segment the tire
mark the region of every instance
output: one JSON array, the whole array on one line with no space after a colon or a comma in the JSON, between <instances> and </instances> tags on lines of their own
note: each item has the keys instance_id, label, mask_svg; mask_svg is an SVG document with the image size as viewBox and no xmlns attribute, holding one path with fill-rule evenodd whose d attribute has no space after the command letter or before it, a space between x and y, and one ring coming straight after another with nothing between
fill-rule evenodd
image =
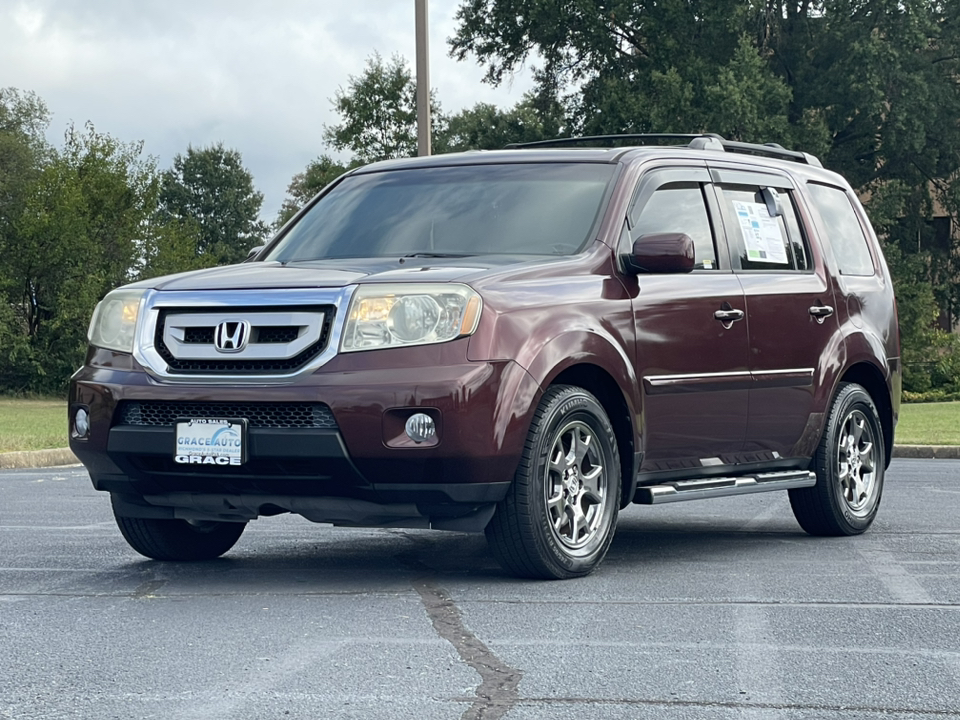
<instances>
[{"instance_id":1,"label":"tire","mask_svg":"<svg viewBox=\"0 0 960 720\"><path fill-rule=\"evenodd\" d=\"M876 516L882 495L885 465L884 441L880 419L872 399L862 386L851 383L841 383L830 407L825 428L811 466L818 478L814 487L789 490L790 502L797 521L807 533L817 536L846 536L860 534L868 529Z\"/></svg>"},{"instance_id":2,"label":"tire","mask_svg":"<svg viewBox=\"0 0 960 720\"><path fill-rule=\"evenodd\" d=\"M485 533L492 552L506 571L519 577L545 579L564 579L588 575L599 565L610 547L615 531L620 501L620 462L613 428L603 408L594 396L580 388L560 385L549 388L542 399L531 423L522 457L507 496L498 505Z\"/></svg>"},{"instance_id":3,"label":"tire","mask_svg":"<svg viewBox=\"0 0 960 720\"><path fill-rule=\"evenodd\" d=\"M199 561L217 558L232 548L243 533L246 522L189 522L184 520L150 519L114 516L121 533L130 546L139 553L149 558L164 561Z\"/></svg>"}]
</instances>

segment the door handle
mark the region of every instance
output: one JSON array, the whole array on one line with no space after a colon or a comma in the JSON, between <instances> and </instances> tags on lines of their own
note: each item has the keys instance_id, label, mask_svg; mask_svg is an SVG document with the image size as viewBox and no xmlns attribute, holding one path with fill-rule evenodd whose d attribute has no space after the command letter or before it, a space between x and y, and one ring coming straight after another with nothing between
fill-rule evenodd
<instances>
[{"instance_id":1,"label":"door handle","mask_svg":"<svg viewBox=\"0 0 960 720\"><path fill-rule=\"evenodd\" d=\"M732 323L743 319L745 314L743 310L737 309L721 309L714 312L714 318L722 322L724 327L728 328L732 326Z\"/></svg>"},{"instance_id":2,"label":"door handle","mask_svg":"<svg viewBox=\"0 0 960 720\"><path fill-rule=\"evenodd\" d=\"M717 310L714 314L715 319L725 322L734 322L743 319L744 315L744 311L737 309L725 309L721 310Z\"/></svg>"},{"instance_id":3,"label":"door handle","mask_svg":"<svg viewBox=\"0 0 960 720\"><path fill-rule=\"evenodd\" d=\"M810 315L814 317L818 324L822 324L826 318L834 314L834 309L832 306L813 306L809 308Z\"/></svg>"}]
</instances>

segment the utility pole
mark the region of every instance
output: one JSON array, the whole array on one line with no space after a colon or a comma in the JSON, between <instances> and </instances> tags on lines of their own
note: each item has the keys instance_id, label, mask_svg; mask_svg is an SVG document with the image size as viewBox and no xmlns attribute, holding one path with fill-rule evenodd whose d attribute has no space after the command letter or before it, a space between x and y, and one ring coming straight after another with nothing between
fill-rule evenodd
<instances>
[{"instance_id":1,"label":"utility pole","mask_svg":"<svg viewBox=\"0 0 960 720\"><path fill-rule=\"evenodd\" d=\"M431 156L431 125L428 30L428 0L415 0L416 16L416 70L418 145L418 156Z\"/></svg>"}]
</instances>

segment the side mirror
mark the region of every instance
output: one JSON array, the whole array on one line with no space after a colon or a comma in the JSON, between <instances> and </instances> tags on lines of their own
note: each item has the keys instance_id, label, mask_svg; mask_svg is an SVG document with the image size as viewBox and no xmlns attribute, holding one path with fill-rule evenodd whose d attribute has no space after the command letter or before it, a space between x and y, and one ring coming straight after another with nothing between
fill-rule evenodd
<instances>
[{"instance_id":1,"label":"side mirror","mask_svg":"<svg viewBox=\"0 0 960 720\"><path fill-rule=\"evenodd\" d=\"M686 273L693 270L695 261L695 252L693 240L685 233L659 233L640 236L633 244L632 253L624 258L628 270L634 273Z\"/></svg>"},{"instance_id":2,"label":"side mirror","mask_svg":"<svg viewBox=\"0 0 960 720\"><path fill-rule=\"evenodd\" d=\"M260 251L264 249L265 245L261 245L253 248L249 251L247 256L244 262L251 262L258 255Z\"/></svg>"}]
</instances>

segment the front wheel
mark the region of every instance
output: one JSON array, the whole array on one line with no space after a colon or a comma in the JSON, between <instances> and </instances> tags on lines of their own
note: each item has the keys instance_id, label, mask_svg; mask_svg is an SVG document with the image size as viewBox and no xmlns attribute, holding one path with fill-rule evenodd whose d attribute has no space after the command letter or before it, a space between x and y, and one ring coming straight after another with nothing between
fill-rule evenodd
<instances>
[{"instance_id":1,"label":"front wheel","mask_svg":"<svg viewBox=\"0 0 960 720\"><path fill-rule=\"evenodd\" d=\"M789 490L789 497L794 514L802 528L811 535L838 536L861 534L870 527L877 513L882 494L885 464L884 440L879 415L870 396L862 386L851 383L841 383L828 413L826 426L813 462L817 483L813 487Z\"/></svg>"},{"instance_id":2,"label":"front wheel","mask_svg":"<svg viewBox=\"0 0 960 720\"><path fill-rule=\"evenodd\" d=\"M537 409L529 431L522 458L507 497L499 503L486 532L492 552L506 570L519 577L561 579L587 575L597 567L605 555L613 539L620 502L620 464L613 428L603 408L593 395L574 386L553 386L546 392Z\"/></svg>"},{"instance_id":3,"label":"front wheel","mask_svg":"<svg viewBox=\"0 0 960 720\"><path fill-rule=\"evenodd\" d=\"M231 549L243 533L246 522L192 522L176 519L150 519L115 516L116 522L123 536L130 546L139 553L149 558L166 561L197 561L217 558Z\"/></svg>"}]
</instances>

